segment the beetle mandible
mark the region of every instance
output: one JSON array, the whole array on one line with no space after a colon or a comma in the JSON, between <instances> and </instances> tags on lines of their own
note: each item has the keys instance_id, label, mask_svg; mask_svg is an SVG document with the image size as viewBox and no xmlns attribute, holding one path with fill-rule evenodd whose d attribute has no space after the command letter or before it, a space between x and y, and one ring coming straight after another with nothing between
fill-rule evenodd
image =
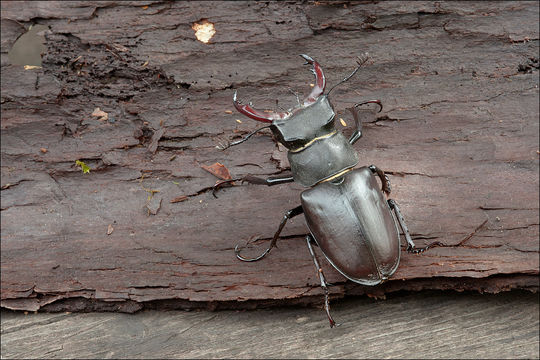
<instances>
[{"instance_id":1,"label":"beetle mandible","mask_svg":"<svg viewBox=\"0 0 540 360\"><path fill-rule=\"evenodd\" d=\"M301 205L286 212L268 247L260 256L253 258L242 257L239 245L234 248L238 259L249 262L259 260L266 256L275 245L283 228L289 219L303 213L310 232L306 237L309 252L317 269L320 282L325 294L325 308L331 327L337 326L330 313L328 285L312 246L317 244L331 265L351 281L364 285L376 285L382 283L396 272L400 259L400 239L398 225L407 241L407 252L420 253L439 243L433 243L418 249L412 240L408 229L397 203L392 199L386 199L391 190L389 178L375 165L357 168L359 158L352 146L362 135L362 127L357 108L366 104L375 103L382 110L381 100L371 100L358 103L349 108L355 122L355 129L349 139L335 127L335 113L328 96L335 87L350 79L366 61L367 57L357 59L358 65L354 71L324 94L326 80L320 64L309 56L302 54L308 65L312 65L312 71L315 76L315 84L310 94L294 108L284 112L262 112L240 102L235 91L233 98L234 107L241 113L251 118L269 124L254 131L238 141L222 146L223 151L227 147L240 144L262 129L270 128L276 139L287 148L292 175L283 177L271 177L266 179L250 175L218 183L214 188L214 192L224 184L239 181L270 186L294 181L308 188L301 193ZM380 189L376 177L382 182Z\"/></svg>"}]
</instances>

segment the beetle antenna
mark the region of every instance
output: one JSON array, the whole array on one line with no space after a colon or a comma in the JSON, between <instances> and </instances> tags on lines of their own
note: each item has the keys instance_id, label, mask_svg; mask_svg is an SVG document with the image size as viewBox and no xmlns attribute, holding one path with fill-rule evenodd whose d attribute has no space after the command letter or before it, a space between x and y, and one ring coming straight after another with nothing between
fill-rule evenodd
<instances>
[{"instance_id":1,"label":"beetle antenna","mask_svg":"<svg viewBox=\"0 0 540 360\"><path fill-rule=\"evenodd\" d=\"M232 146L234 146L242 143L246 141L252 136L258 132L262 130L270 127L270 125L268 125L257 129L253 131L244 137L236 141L232 142L228 142L225 144L220 143L220 144L215 147L220 150L224 150Z\"/></svg>"},{"instance_id":2,"label":"beetle antenna","mask_svg":"<svg viewBox=\"0 0 540 360\"><path fill-rule=\"evenodd\" d=\"M351 74L350 74L342 80L335 85L328 91L327 96L329 96L330 92L335 88L343 83L347 81L354 76L357 72L370 58L367 52L361 57L357 57L357 61L356 61L358 65Z\"/></svg>"},{"instance_id":3,"label":"beetle antenna","mask_svg":"<svg viewBox=\"0 0 540 360\"><path fill-rule=\"evenodd\" d=\"M279 110L287 111L287 110L283 108L283 107L279 105L279 100L277 99L275 100L276 104L276 109Z\"/></svg>"},{"instance_id":4,"label":"beetle antenna","mask_svg":"<svg viewBox=\"0 0 540 360\"><path fill-rule=\"evenodd\" d=\"M297 102L298 106L300 106L301 105L299 97L299 94L297 92L290 88L288 88L289 92L290 92L294 95L295 95Z\"/></svg>"}]
</instances>

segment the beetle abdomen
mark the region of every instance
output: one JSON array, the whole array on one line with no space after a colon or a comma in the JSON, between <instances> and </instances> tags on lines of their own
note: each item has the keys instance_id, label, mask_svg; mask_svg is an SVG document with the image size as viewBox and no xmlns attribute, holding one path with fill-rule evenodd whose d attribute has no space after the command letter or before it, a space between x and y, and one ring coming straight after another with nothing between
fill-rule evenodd
<instances>
[{"instance_id":1,"label":"beetle abdomen","mask_svg":"<svg viewBox=\"0 0 540 360\"><path fill-rule=\"evenodd\" d=\"M338 182L323 182L310 189L303 192L301 198L307 224L317 243L330 263L345 276L351 280L364 285L375 285L385 280L395 272L399 263L400 252L399 237L398 231L388 205L372 172L366 167L347 172Z\"/></svg>"}]
</instances>

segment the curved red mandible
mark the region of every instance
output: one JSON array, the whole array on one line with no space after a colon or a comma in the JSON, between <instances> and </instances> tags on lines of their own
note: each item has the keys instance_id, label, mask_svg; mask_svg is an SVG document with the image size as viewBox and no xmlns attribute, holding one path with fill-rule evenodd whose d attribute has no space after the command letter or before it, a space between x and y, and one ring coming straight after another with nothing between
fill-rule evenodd
<instances>
[{"instance_id":1,"label":"curved red mandible","mask_svg":"<svg viewBox=\"0 0 540 360\"><path fill-rule=\"evenodd\" d=\"M290 115L290 113L286 112L266 112L260 111L255 109L249 105L245 105L241 104L241 102L237 100L237 92L235 91L233 98L233 103L236 109L241 113L255 120L263 122L272 122L273 120L282 119Z\"/></svg>"},{"instance_id":2,"label":"curved red mandible","mask_svg":"<svg viewBox=\"0 0 540 360\"><path fill-rule=\"evenodd\" d=\"M303 105L306 106L311 104L317 101L318 97L323 94L326 84L326 80L322 69L319 63L309 56L304 54L299 55L306 60L307 64L312 64L313 66L312 72L314 73L315 77L315 85L311 92L308 96L304 101Z\"/></svg>"},{"instance_id":3,"label":"curved red mandible","mask_svg":"<svg viewBox=\"0 0 540 360\"><path fill-rule=\"evenodd\" d=\"M233 103L237 111L255 120L263 122L270 123L275 120L283 119L288 117L293 113L290 111L284 112L264 111L264 112L253 108L250 104L246 105L237 100L237 92L235 91L233 98ZM312 71L315 76L315 85L311 92L304 100L301 106L296 108L295 110L308 106L316 102L319 96L323 94L326 84L326 80L322 69L318 62L307 55L301 54L300 56L306 60L307 64L313 65Z\"/></svg>"}]
</instances>

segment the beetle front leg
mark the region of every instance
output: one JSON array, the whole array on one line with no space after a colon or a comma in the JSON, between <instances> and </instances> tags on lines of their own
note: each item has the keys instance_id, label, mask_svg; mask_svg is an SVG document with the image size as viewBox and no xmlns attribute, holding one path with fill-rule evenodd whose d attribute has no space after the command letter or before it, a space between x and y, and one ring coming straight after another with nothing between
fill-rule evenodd
<instances>
[{"instance_id":1,"label":"beetle front leg","mask_svg":"<svg viewBox=\"0 0 540 360\"><path fill-rule=\"evenodd\" d=\"M380 107L378 112L382 111L382 104L380 100L369 100L371 101L367 101L360 103L356 104L352 107L347 109L352 113L356 128L355 130L349 139L349 143L352 145L362 137L362 121L359 119L358 112L356 109L357 106L361 106L366 104L373 103L377 104Z\"/></svg>"},{"instance_id":2,"label":"beetle front leg","mask_svg":"<svg viewBox=\"0 0 540 360\"><path fill-rule=\"evenodd\" d=\"M399 208L397 204L394 199L388 199L388 203L390 207L394 212L396 216L398 222L403 232L405 237L408 244L407 248L407 252L417 254L421 253L425 251L434 246L443 245L437 241L427 245L427 246L420 248L416 248L416 246L412 240L407 226Z\"/></svg>"},{"instance_id":3,"label":"beetle front leg","mask_svg":"<svg viewBox=\"0 0 540 360\"><path fill-rule=\"evenodd\" d=\"M311 255L318 273L320 282L325 294L325 310L330 323L330 327L338 326L341 324L336 323L332 317L330 313L329 292L326 280L322 269L319 264L317 257L312 246L313 239L312 235L307 235L306 238L307 243L310 254Z\"/></svg>"}]
</instances>

